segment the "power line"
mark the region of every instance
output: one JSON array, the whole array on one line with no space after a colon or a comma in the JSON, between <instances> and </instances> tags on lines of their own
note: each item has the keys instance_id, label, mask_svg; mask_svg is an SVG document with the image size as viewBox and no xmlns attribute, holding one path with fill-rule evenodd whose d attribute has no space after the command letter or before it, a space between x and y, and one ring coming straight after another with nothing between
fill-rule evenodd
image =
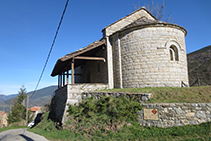
<instances>
[{"instance_id":1,"label":"power line","mask_svg":"<svg viewBox=\"0 0 211 141\"><path fill-rule=\"evenodd\" d=\"M59 24L57 28L56 33L55 35L50 49L46 60L42 71L37 84L34 91L33 90L33 94L29 97L31 98L35 93L38 87L41 80L46 67L49 59L50 57L50 55L52 51L54 44L58 34L58 32L60 28L61 24L63 20L64 15L66 11L69 1L70 0L67 0L65 6L65 7L62 14Z\"/></svg>"}]
</instances>

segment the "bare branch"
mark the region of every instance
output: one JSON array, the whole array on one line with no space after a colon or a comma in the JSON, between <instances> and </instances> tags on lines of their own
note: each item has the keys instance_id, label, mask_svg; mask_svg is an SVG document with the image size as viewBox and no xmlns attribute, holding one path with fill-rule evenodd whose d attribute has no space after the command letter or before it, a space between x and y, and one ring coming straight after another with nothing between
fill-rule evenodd
<instances>
[{"instance_id":1,"label":"bare branch","mask_svg":"<svg viewBox=\"0 0 211 141\"><path fill-rule=\"evenodd\" d=\"M155 4L152 0L151 5L150 3L146 3L145 6L148 11L159 20L165 21L166 22L170 22L171 20L171 14L168 14L168 15L165 19L164 16L166 13L165 9L166 7L166 3L164 2L163 1L162 5L158 5L160 4L158 3ZM142 7L141 6L140 2L139 1L138 5L133 4L134 10L136 10Z\"/></svg>"}]
</instances>

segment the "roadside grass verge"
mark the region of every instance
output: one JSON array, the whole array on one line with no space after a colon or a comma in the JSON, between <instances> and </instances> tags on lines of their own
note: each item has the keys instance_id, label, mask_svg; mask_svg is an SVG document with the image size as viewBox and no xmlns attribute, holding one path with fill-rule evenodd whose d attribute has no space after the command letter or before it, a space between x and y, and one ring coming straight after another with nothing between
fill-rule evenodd
<instances>
[{"instance_id":1,"label":"roadside grass verge","mask_svg":"<svg viewBox=\"0 0 211 141\"><path fill-rule=\"evenodd\" d=\"M183 88L175 87L159 87L151 88L153 87L139 88L131 88L119 89L115 89L101 90L101 92L116 92L135 93L152 93L152 98L146 103L207 103L211 102L211 86L203 86L201 87L181 87Z\"/></svg>"},{"instance_id":2,"label":"roadside grass verge","mask_svg":"<svg viewBox=\"0 0 211 141\"><path fill-rule=\"evenodd\" d=\"M23 121L11 123L9 126L0 128L0 132L1 132L12 129L26 128L27 128L26 124L25 126L26 122L25 120L21 120Z\"/></svg>"},{"instance_id":3,"label":"roadside grass verge","mask_svg":"<svg viewBox=\"0 0 211 141\"><path fill-rule=\"evenodd\" d=\"M79 129L56 129L54 126L56 125L51 121L44 120L46 121L42 122L38 124L47 125L49 126L43 126L43 128L38 127L31 129L27 130L41 135L46 137L47 139L55 141L59 141L64 140L64 141L73 140L145 140L149 141L160 140L166 141L189 140L211 140L211 122L198 125L190 125L178 127L165 128L149 127L143 127L138 124L139 123L134 123L130 125L124 125L122 128L115 132L111 130L109 130L105 133L104 131L97 129L86 132L83 127L84 127L88 126L84 123L84 125L80 127L81 131L76 131ZM67 125L70 126L74 126L72 127L78 126L73 124L74 125ZM93 126L95 125L90 125Z\"/></svg>"},{"instance_id":4,"label":"roadside grass verge","mask_svg":"<svg viewBox=\"0 0 211 141\"><path fill-rule=\"evenodd\" d=\"M7 130L13 129L26 128L28 127L24 126L20 126L16 125L18 126L10 126L4 127L0 129L0 133Z\"/></svg>"}]
</instances>

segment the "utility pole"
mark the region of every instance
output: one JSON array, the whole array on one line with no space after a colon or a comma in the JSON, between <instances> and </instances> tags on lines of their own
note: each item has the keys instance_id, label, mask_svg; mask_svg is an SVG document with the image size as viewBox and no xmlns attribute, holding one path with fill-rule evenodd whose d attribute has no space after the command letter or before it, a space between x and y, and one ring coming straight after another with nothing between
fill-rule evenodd
<instances>
[{"instance_id":1,"label":"utility pole","mask_svg":"<svg viewBox=\"0 0 211 141\"><path fill-rule=\"evenodd\" d=\"M28 123L28 106L29 98L27 93L26 102L26 127Z\"/></svg>"}]
</instances>

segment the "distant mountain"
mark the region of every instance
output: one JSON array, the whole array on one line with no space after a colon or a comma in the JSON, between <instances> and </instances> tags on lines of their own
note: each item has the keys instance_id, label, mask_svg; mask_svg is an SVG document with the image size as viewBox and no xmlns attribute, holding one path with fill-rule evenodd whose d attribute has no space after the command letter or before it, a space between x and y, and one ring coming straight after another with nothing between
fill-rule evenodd
<instances>
[{"instance_id":1,"label":"distant mountain","mask_svg":"<svg viewBox=\"0 0 211 141\"><path fill-rule=\"evenodd\" d=\"M32 106L45 106L43 105L48 104L55 93L54 93L57 88L58 90L58 86L50 86L48 87L47 87L40 89L35 92L33 96L32 97L33 92L30 92L28 93L29 97L29 104L30 108Z\"/></svg>"},{"instance_id":2,"label":"distant mountain","mask_svg":"<svg viewBox=\"0 0 211 141\"><path fill-rule=\"evenodd\" d=\"M35 95L31 95L34 93L32 92L27 93L29 96L29 107L36 106L44 106L44 105L49 103L51 99L54 94L54 91L59 87L57 86L48 86L50 87L46 87L38 90L33 94ZM3 102L0 102L0 110L7 112L9 112L10 106L13 105L14 102L16 97L13 97L15 96L15 95L9 95L10 96L12 97L12 98L4 100ZM16 93L16 95L16 96L18 95Z\"/></svg>"},{"instance_id":3,"label":"distant mountain","mask_svg":"<svg viewBox=\"0 0 211 141\"><path fill-rule=\"evenodd\" d=\"M0 94L0 103L9 99L13 98L17 96L17 94L6 95Z\"/></svg>"},{"instance_id":4,"label":"distant mountain","mask_svg":"<svg viewBox=\"0 0 211 141\"><path fill-rule=\"evenodd\" d=\"M194 86L198 85L193 83L198 79L200 79L200 84L201 86L206 85L211 85L211 45L191 53L190 52L187 56L188 66L189 84L191 85L194 84Z\"/></svg>"}]
</instances>

